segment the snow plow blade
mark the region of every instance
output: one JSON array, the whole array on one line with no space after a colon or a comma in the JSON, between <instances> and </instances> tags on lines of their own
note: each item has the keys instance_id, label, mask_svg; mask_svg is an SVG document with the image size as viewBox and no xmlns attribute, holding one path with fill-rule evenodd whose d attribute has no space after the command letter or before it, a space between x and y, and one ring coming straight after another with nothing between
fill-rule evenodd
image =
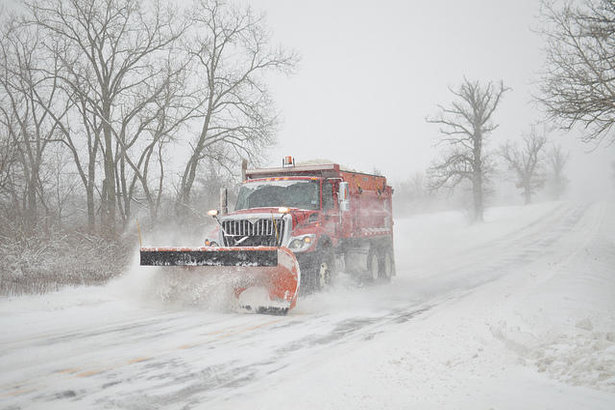
<instances>
[{"instance_id":1,"label":"snow plow blade","mask_svg":"<svg viewBox=\"0 0 615 410\"><path fill-rule=\"evenodd\" d=\"M295 306L299 289L300 277L299 265L293 253L285 247L211 247L189 248L165 247L161 248L140 248L140 266L157 266L166 267L177 266L190 267L190 270L205 274L209 272L222 272L231 276L234 289L234 295L239 301L241 307L261 313L280 314L285 314ZM264 297L258 294L258 289L264 290Z\"/></svg>"}]
</instances>

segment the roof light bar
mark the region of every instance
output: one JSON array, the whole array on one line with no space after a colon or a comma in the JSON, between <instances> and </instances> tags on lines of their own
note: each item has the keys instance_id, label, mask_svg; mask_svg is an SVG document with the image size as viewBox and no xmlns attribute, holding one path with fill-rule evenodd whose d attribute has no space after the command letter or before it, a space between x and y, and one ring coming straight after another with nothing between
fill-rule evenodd
<instances>
[{"instance_id":1,"label":"roof light bar","mask_svg":"<svg viewBox=\"0 0 615 410\"><path fill-rule=\"evenodd\" d=\"M291 156L284 156L282 160L282 167L293 167L295 166L295 162L293 157Z\"/></svg>"}]
</instances>

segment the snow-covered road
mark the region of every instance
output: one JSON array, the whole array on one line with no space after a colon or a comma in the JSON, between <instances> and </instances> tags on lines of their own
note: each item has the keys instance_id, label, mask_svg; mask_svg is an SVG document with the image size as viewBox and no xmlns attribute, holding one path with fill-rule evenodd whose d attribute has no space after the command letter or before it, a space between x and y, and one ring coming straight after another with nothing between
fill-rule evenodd
<instances>
[{"instance_id":1,"label":"snow-covered road","mask_svg":"<svg viewBox=\"0 0 615 410\"><path fill-rule=\"evenodd\" d=\"M592 204L548 203L522 207L492 208L484 224L469 226L460 214L453 212L422 215L396 221L397 276L388 286L360 287L344 277L333 290L300 299L298 307L285 317L225 312L218 303L173 306L157 303L147 272L137 268L105 287L70 289L50 295L11 298L0 301L0 408L271 408L282 406L306 408L615 408L615 204L605 202Z\"/></svg>"}]
</instances>

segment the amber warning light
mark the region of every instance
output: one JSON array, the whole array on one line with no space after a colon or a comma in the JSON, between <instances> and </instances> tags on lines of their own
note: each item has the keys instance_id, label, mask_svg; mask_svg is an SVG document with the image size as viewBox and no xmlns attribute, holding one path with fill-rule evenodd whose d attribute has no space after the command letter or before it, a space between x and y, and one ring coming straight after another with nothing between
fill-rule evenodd
<instances>
[{"instance_id":1,"label":"amber warning light","mask_svg":"<svg viewBox=\"0 0 615 410\"><path fill-rule=\"evenodd\" d=\"M282 165L284 167L291 167L295 165L295 162L293 157L291 156L285 156L284 158L283 156Z\"/></svg>"}]
</instances>

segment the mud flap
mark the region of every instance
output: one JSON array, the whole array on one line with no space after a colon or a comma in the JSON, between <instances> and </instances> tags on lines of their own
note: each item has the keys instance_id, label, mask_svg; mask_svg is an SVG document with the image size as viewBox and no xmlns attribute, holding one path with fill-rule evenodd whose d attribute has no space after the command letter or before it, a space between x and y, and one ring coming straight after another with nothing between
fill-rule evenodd
<instances>
[{"instance_id":1,"label":"mud flap","mask_svg":"<svg viewBox=\"0 0 615 410\"><path fill-rule=\"evenodd\" d=\"M234 294L243 308L260 313L284 314L296 305L300 281L300 272L299 265L293 253L285 247L215 247L185 248L166 247L162 248L140 248L140 262L141 266L190 267L190 272L197 272L205 274L216 272L221 272L228 276L234 287Z\"/></svg>"}]
</instances>

